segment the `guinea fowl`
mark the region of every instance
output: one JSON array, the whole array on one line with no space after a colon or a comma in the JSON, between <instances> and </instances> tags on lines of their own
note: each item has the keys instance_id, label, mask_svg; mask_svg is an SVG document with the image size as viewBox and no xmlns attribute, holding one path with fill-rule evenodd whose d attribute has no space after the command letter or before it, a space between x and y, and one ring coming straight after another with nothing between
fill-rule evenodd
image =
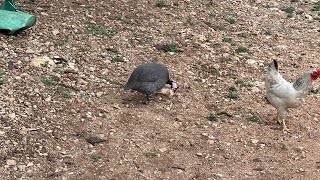
<instances>
[{"instance_id":1,"label":"guinea fowl","mask_svg":"<svg viewBox=\"0 0 320 180\"><path fill-rule=\"evenodd\" d=\"M147 63L145 64L139 65L132 73L127 83L124 88L124 90L128 90L131 89L137 91L146 95L147 100L149 100L149 96L155 92L161 89L167 84L170 84L172 93L175 93L178 88L177 83L169 79L169 74L168 70L164 65L155 63Z\"/></svg>"},{"instance_id":2,"label":"guinea fowl","mask_svg":"<svg viewBox=\"0 0 320 180\"><path fill-rule=\"evenodd\" d=\"M274 61L269 65L267 72L265 86L266 84L267 98L271 105L277 109L277 119L279 123L282 123L283 127L283 132L288 130L285 123L285 119L288 113L288 108L296 108L300 106L304 103L304 99L307 95L312 86L312 82L319 78L320 74L320 67L316 70L311 72L307 72L303 74L293 83L291 83L285 80L278 71L278 64L276 60L272 60Z\"/></svg>"}]
</instances>

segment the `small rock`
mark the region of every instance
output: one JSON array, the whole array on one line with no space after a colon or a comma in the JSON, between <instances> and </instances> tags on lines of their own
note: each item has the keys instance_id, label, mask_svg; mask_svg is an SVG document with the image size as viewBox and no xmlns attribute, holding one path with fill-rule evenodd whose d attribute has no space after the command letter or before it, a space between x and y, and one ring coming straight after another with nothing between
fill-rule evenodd
<instances>
[{"instance_id":1,"label":"small rock","mask_svg":"<svg viewBox=\"0 0 320 180\"><path fill-rule=\"evenodd\" d=\"M196 156L200 157L204 155L201 153L196 153Z\"/></svg>"},{"instance_id":2,"label":"small rock","mask_svg":"<svg viewBox=\"0 0 320 180\"><path fill-rule=\"evenodd\" d=\"M52 31L52 34L55 36L59 34L59 31L56 29Z\"/></svg>"},{"instance_id":3,"label":"small rock","mask_svg":"<svg viewBox=\"0 0 320 180\"><path fill-rule=\"evenodd\" d=\"M105 139L102 139L98 137L90 137L85 139L87 140L86 141L92 145L95 146L95 145L106 141Z\"/></svg>"},{"instance_id":4,"label":"small rock","mask_svg":"<svg viewBox=\"0 0 320 180\"><path fill-rule=\"evenodd\" d=\"M6 161L6 164L10 166L15 166L17 164L16 160L10 159Z\"/></svg>"},{"instance_id":5,"label":"small rock","mask_svg":"<svg viewBox=\"0 0 320 180\"><path fill-rule=\"evenodd\" d=\"M30 54L34 54L35 52L35 51L29 48L25 51L25 53Z\"/></svg>"},{"instance_id":6,"label":"small rock","mask_svg":"<svg viewBox=\"0 0 320 180\"><path fill-rule=\"evenodd\" d=\"M96 95L97 97L101 97L103 94L103 92L97 92Z\"/></svg>"},{"instance_id":7,"label":"small rock","mask_svg":"<svg viewBox=\"0 0 320 180\"><path fill-rule=\"evenodd\" d=\"M260 89L257 87L252 87L251 91L252 89L252 92L256 93L260 92Z\"/></svg>"},{"instance_id":8,"label":"small rock","mask_svg":"<svg viewBox=\"0 0 320 180\"><path fill-rule=\"evenodd\" d=\"M159 151L162 153L167 151L168 150L165 146L164 148L160 148Z\"/></svg>"},{"instance_id":9,"label":"small rock","mask_svg":"<svg viewBox=\"0 0 320 180\"><path fill-rule=\"evenodd\" d=\"M50 67L54 67L55 65L54 61L48 57L46 56L42 56L44 57L37 57L31 60L31 62L30 62L32 66L37 67L43 67L47 66Z\"/></svg>"},{"instance_id":10,"label":"small rock","mask_svg":"<svg viewBox=\"0 0 320 180\"><path fill-rule=\"evenodd\" d=\"M254 144L256 144L260 141L256 139L252 139L251 142Z\"/></svg>"},{"instance_id":11,"label":"small rock","mask_svg":"<svg viewBox=\"0 0 320 180\"><path fill-rule=\"evenodd\" d=\"M15 113L12 113L8 115L10 119L15 119L16 116Z\"/></svg>"},{"instance_id":12,"label":"small rock","mask_svg":"<svg viewBox=\"0 0 320 180\"><path fill-rule=\"evenodd\" d=\"M87 112L86 115L87 118L92 118L92 113L91 112Z\"/></svg>"},{"instance_id":13,"label":"small rock","mask_svg":"<svg viewBox=\"0 0 320 180\"><path fill-rule=\"evenodd\" d=\"M210 139L206 142L211 145L215 143L215 141L211 139Z\"/></svg>"}]
</instances>

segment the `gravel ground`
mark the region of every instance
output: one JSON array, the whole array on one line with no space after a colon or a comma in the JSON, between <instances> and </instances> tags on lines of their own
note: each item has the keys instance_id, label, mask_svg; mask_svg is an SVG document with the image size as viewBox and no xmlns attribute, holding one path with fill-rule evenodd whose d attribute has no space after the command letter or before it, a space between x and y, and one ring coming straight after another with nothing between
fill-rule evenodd
<instances>
[{"instance_id":1,"label":"gravel ground","mask_svg":"<svg viewBox=\"0 0 320 180\"><path fill-rule=\"evenodd\" d=\"M306 99L304 106L291 110L287 123L292 133L285 134L275 120L276 110L265 101L264 77L266 68L273 58L279 60L281 72L287 80L294 80L300 73L319 66L320 48L320 2L312 0L271 1L253 0L236 1L190 0L157 1L143 0L134 1L116 0L105 1L67 0L18 0L15 6L38 17L36 25L14 36L0 35L0 166L0 176L2 180L21 179L68 179L72 180L99 179L120 180L139 179L192 179L196 180L235 179L313 179L320 178L320 142L319 81L315 83L314 89ZM136 66L146 62L158 62L166 65L173 80L177 81L180 87L176 96L156 94L148 104L142 103L144 96L134 92L124 92L122 87Z\"/></svg>"}]
</instances>

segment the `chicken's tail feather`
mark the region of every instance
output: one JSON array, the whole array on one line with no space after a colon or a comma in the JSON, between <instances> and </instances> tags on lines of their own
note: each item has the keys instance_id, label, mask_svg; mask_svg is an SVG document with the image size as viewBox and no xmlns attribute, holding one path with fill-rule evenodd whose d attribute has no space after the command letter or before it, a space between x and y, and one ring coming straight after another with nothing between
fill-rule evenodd
<instances>
[{"instance_id":1,"label":"chicken's tail feather","mask_svg":"<svg viewBox=\"0 0 320 180\"><path fill-rule=\"evenodd\" d=\"M274 67L278 72L278 62L274 59L273 61Z\"/></svg>"},{"instance_id":2,"label":"chicken's tail feather","mask_svg":"<svg viewBox=\"0 0 320 180\"><path fill-rule=\"evenodd\" d=\"M270 71L273 72L275 71L278 72L278 62L276 60L272 60L274 61L269 65L268 69L269 73Z\"/></svg>"}]
</instances>

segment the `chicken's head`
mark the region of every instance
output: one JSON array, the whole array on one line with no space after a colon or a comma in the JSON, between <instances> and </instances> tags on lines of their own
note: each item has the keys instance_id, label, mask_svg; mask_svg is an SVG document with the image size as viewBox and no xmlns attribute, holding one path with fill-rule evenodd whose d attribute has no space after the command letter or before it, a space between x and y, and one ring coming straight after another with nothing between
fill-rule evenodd
<instances>
[{"instance_id":1,"label":"chicken's head","mask_svg":"<svg viewBox=\"0 0 320 180\"><path fill-rule=\"evenodd\" d=\"M310 75L311 75L311 79L313 80L317 80L320 76L320 68L316 69L318 70L312 72Z\"/></svg>"}]
</instances>

